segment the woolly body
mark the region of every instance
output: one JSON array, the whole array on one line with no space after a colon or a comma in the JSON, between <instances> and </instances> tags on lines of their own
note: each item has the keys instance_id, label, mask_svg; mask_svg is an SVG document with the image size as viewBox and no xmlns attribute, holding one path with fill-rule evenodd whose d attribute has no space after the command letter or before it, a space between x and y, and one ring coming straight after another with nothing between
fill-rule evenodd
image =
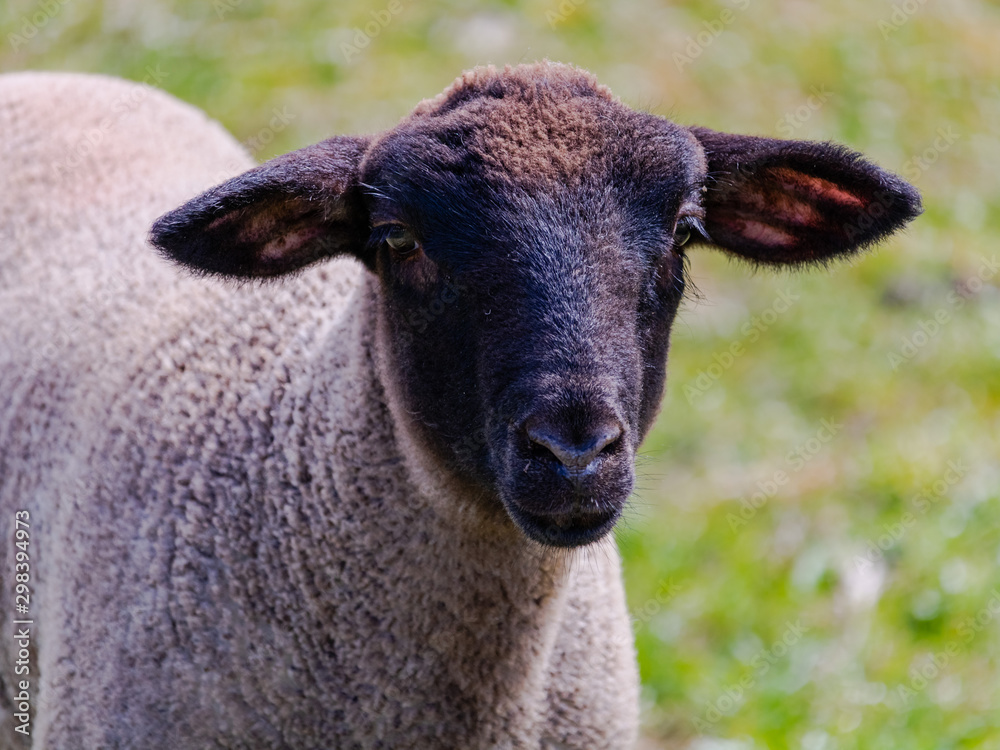
<instances>
[{"instance_id":1,"label":"woolly body","mask_svg":"<svg viewBox=\"0 0 1000 750\"><path fill-rule=\"evenodd\" d=\"M468 500L438 474L412 441L397 439L378 341L377 284L358 262L343 259L310 268L278 285L234 287L181 276L147 247L144 238L154 218L200 191L253 165L239 145L205 115L150 88L102 77L21 73L0 78L0 309L4 322L0 369L0 533L9 541L16 508L31 513L33 748L222 747L629 747L637 730L637 679L616 551L611 544L568 551L546 550L519 533L502 512ZM12 742L12 655L5 645L0 661L4 689L0 745ZM11 602L13 582L4 574L2 595ZM9 632L14 613L5 606L3 627Z\"/></svg>"},{"instance_id":2,"label":"woolly body","mask_svg":"<svg viewBox=\"0 0 1000 750\"><path fill-rule=\"evenodd\" d=\"M843 146L718 133L630 110L586 73L562 64L472 70L383 135L332 138L255 167L236 143L204 115L149 88L96 77L23 74L0 78L0 316L0 530L5 559L0 594L13 601L14 511L27 511L31 532L34 748L98 748L628 748L637 736L638 683L617 553L609 537L634 485L634 456L663 395L670 327L683 294L687 240L764 265L821 265L879 241L921 212L917 191ZM0 649L0 743L12 741L17 700L10 640ZM282 281L244 287L182 274L157 257L143 238L162 254L201 275ZM413 317L435 308L431 319L414 336Z\"/></svg>"}]
</instances>

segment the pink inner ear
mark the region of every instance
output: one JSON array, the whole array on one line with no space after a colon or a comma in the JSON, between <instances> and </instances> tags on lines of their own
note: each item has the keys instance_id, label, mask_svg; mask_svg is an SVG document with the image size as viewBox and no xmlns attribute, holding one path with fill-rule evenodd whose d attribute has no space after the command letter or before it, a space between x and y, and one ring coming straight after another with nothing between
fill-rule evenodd
<instances>
[{"instance_id":1,"label":"pink inner ear","mask_svg":"<svg viewBox=\"0 0 1000 750\"><path fill-rule=\"evenodd\" d=\"M239 230L238 238L240 242L253 246L265 247L273 245L276 241L280 243L289 226L297 217L295 212L291 210L289 205L281 203L273 203L269 205L262 206L255 212L245 217L243 226Z\"/></svg>"},{"instance_id":2,"label":"pink inner ear","mask_svg":"<svg viewBox=\"0 0 1000 750\"><path fill-rule=\"evenodd\" d=\"M743 219L740 234L749 240L765 245L775 247L789 247L794 245L798 242L797 238L774 226L753 220Z\"/></svg>"},{"instance_id":3,"label":"pink inner ear","mask_svg":"<svg viewBox=\"0 0 1000 750\"><path fill-rule=\"evenodd\" d=\"M246 218L244 225L238 234L238 241L243 244L262 266L278 266L294 264L309 252L314 242L323 232L317 212L312 206L294 201L282 201L259 209L257 213Z\"/></svg>"},{"instance_id":4,"label":"pink inner ear","mask_svg":"<svg viewBox=\"0 0 1000 750\"><path fill-rule=\"evenodd\" d=\"M859 210L865 205L863 200L831 181L784 167L767 170L757 182L737 188L732 204L715 212L714 222L728 226L728 231L740 236L745 240L771 248L794 248L803 242L802 231L821 231L830 221L830 210L835 206L844 209Z\"/></svg>"},{"instance_id":5,"label":"pink inner ear","mask_svg":"<svg viewBox=\"0 0 1000 750\"><path fill-rule=\"evenodd\" d=\"M268 241L260 248L258 258L261 263L276 262L286 262L296 257L307 243L312 242L321 233L314 227L301 227L303 228L289 230L284 234L276 236Z\"/></svg>"},{"instance_id":6,"label":"pink inner ear","mask_svg":"<svg viewBox=\"0 0 1000 750\"><path fill-rule=\"evenodd\" d=\"M788 168L771 169L772 174L779 180L783 189L789 193L798 195L807 202L827 201L837 203L854 208L863 208L865 204L861 199L832 182L819 177L804 174Z\"/></svg>"}]
</instances>

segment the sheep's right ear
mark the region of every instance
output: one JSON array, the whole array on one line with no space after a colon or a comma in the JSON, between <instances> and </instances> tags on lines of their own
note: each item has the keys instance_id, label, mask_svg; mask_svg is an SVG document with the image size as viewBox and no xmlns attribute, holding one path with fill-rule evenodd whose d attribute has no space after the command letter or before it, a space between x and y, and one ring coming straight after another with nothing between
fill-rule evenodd
<instances>
[{"instance_id":1,"label":"sheep's right ear","mask_svg":"<svg viewBox=\"0 0 1000 750\"><path fill-rule=\"evenodd\" d=\"M701 128L690 129L702 145L707 160L709 183L703 200L707 233L710 244L755 262L772 265L795 265L820 263L855 252L877 242L899 229L921 212L921 198L916 189L897 176L874 165L859 154L839 145L728 134Z\"/></svg>"},{"instance_id":2,"label":"sheep's right ear","mask_svg":"<svg viewBox=\"0 0 1000 750\"><path fill-rule=\"evenodd\" d=\"M150 241L165 257L203 274L246 279L278 277L330 256L350 253L363 260L369 224L357 172L369 140L355 137L336 137L273 159L218 186L159 218L152 227Z\"/></svg>"}]
</instances>

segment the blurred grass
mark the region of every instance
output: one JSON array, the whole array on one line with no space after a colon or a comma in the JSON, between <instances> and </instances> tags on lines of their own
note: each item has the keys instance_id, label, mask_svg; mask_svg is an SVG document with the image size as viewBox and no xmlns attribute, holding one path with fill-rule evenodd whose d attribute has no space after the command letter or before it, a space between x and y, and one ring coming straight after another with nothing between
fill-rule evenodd
<instances>
[{"instance_id":1,"label":"blurred grass","mask_svg":"<svg viewBox=\"0 0 1000 750\"><path fill-rule=\"evenodd\" d=\"M1000 748L1000 333L1000 181L1000 8L988 2L847 2L823 5L796 0L734 0L720 3L511 0L488 3L398 0L400 10L354 55L344 47L390 3L253 0L113 2L7 0L0 12L0 71L33 68L101 72L140 80L157 71L163 88L207 110L264 159L337 133L373 131L394 125L419 99L436 94L467 66L551 58L589 68L631 105L716 129L847 143L915 182L924 194L926 213L904 234L853 265L801 275L753 274L713 253L696 252L691 268L701 295L692 296L676 323L667 397L640 461L640 488L619 537L642 672L646 728L652 747L846 749ZM286 113L287 126L273 127L274 110ZM741 356L725 357L734 341L744 345Z\"/></svg>"}]
</instances>

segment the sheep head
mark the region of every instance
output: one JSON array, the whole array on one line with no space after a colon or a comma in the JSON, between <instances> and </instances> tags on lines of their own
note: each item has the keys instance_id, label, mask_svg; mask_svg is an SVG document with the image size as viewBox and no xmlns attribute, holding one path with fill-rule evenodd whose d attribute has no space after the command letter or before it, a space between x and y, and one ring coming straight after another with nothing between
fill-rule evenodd
<instances>
[{"instance_id":1,"label":"sheep head","mask_svg":"<svg viewBox=\"0 0 1000 750\"><path fill-rule=\"evenodd\" d=\"M547 546L578 546L599 539L615 525L633 487L635 451L655 417L662 394L671 324L683 294L685 253L694 245L711 246L761 265L819 264L858 251L893 232L921 212L919 195L909 184L840 146L734 135L683 126L624 106L588 74L568 66L544 63L468 72L437 98L423 102L395 128L370 138L338 137L274 159L197 197L156 222L150 239L165 255L201 273L240 278L276 278L333 255L354 255L380 281L379 315L390 334L385 355L412 421L429 455L503 508L524 534Z\"/></svg>"}]
</instances>

